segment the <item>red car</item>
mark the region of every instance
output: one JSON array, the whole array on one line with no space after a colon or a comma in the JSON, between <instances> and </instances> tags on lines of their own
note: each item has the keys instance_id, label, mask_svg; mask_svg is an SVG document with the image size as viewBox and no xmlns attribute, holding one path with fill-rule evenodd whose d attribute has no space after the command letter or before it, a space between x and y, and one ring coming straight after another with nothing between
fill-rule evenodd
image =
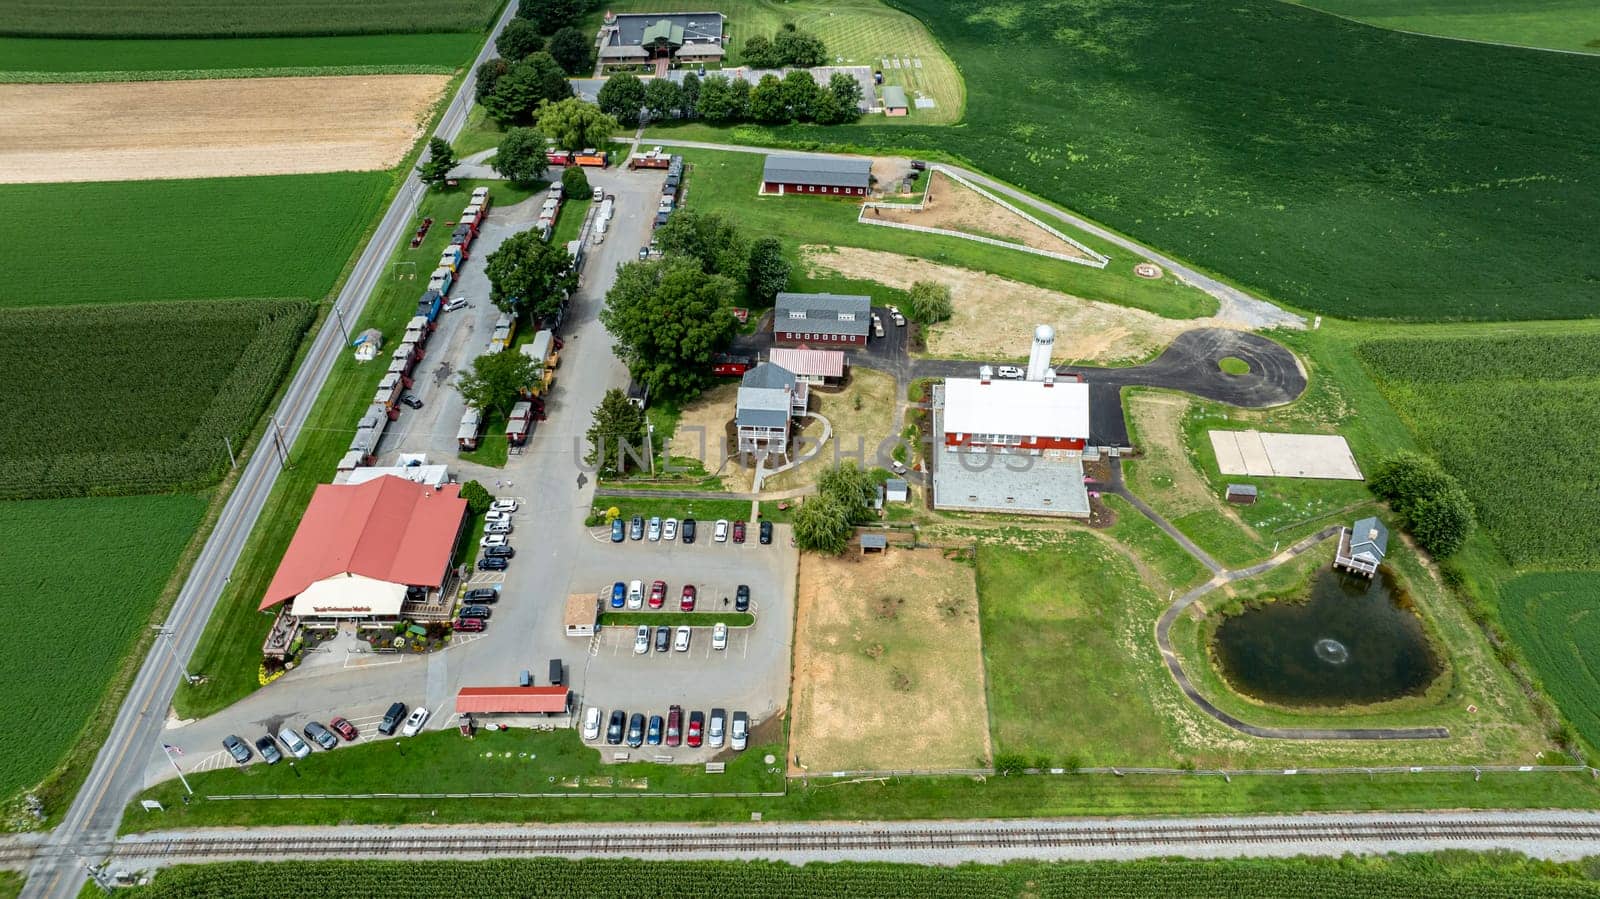
<instances>
[{"instance_id":1,"label":"red car","mask_svg":"<svg viewBox=\"0 0 1600 899\"><path fill-rule=\"evenodd\" d=\"M330 722L330 726L341 737L347 741L355 741L358 736L358 731L348 720L342 717L334 717Z\"/></svg>"},{"instance_id":2,"label":"red car","mask_svg":"<svg viewBox=\"0 0 1600 899\"><path fill-rule=\"evenodd\" d=\"M745 542L746 532L746 522L742 520L734 521L732 532L732 539L734 543L741 544Z\"/></svg>"},{"instance_id":3,"label":"red car","mask_svg":"<svg viewBox=\"0 0 1600 899\"><path fill-rule=\"evenodd\" d=\"M666 745L675 747L680 745L682 740L682 710L680 705L670 705L667 720L665 739Z\"/></svg>"},{"instance_id":4,"label":"red car","mask_svg":"<svg viewBox=\"0 0 1600 899\"><path fill-rule=\"evenodd\" d=\"M665 582L661 580L656 580L652 584L648 599L648 607L652 609L659 609L663 607L666 588Z\"/></svg>"},{"instance_id":5,"label":"red car","mask_svg":"<svg viewBox=\"0 0 1600 899\"><path fill-rule=\"evenodd\" d=\"M699 711L690 712L686 741L688 747L697 748L702 745L704 722L704 713Z\"/></svg>"},{"instance_id":6,"label":"red car","mask_svg":"<svg viewBox=\"0 0 1600 899\"><path fill-rule=\"evenodd\" d=\"M680 605L681 611L688 612L694 611L697 594L696 588L692 585L684 585L682 592Z\"/></svg>"},{"instance_id":7,"label":"red car","mask_svg":"<svg viewBox=\"0 0 1600 899\"><path fill-rule=\"evenodd\" d=\"M485 620L477 618L458 618L453 624L455 630L459 632L482 632L485 628Z\"/></svg>"}]
</instances>

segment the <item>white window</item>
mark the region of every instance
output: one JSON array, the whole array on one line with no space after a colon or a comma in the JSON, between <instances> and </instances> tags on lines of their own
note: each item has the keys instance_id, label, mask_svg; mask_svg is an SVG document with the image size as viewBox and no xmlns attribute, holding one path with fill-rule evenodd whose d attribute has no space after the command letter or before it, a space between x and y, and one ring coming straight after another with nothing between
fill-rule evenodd
<instances>
[{"instance_id":1,"label":"white window","mask_svg":"<svg viewBox=\"0 0 1600 899\"><path fill-rule=\"evenodd\" d=\"M792 320L803 320L807 317L805 311L801 309L791 309L788 313L788 318Z\"/></svg>"},{"instance_id":2,"label":"white window","mask_svg":"<svg viewBox=\"0 0 1600 899\"><path fill-rule=\"evenodd\" d=\"M852 312L840 312L838 315L838 321L855 321L855 314Z\"/></svg>"}]
</instances>

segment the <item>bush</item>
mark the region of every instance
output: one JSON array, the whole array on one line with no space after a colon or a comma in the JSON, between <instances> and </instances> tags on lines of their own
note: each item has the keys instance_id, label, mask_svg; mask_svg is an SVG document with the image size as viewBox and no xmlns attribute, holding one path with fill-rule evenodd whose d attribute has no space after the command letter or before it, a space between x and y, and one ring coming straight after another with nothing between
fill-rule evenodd
<instances>
[{"instance_id":1,"label":"bush","mask_svg":"<svg viewBox=\"0 0 1600 899\"><path fill-rule=\"evenodd\" d=\"M908 296L909 315L912 320L922 324L930 324L947 320L953 315L952 293L948 286L937 282L927 281L915 281L911 287Z\"/></svg>"},{"instance_id":2,"label":"bush","mask_svg":"<svg viewBox=\"0 0 1600 899\"><path fill-rule=\"evenodd\" d=\"M594 192L583 169L575 166L569 166L562 172L561 181L565 198L569 200L587 200L593 197Z\"/></svg>"},{"instance_id":3,"label":"bush","mask_svg":"<svg viewBox=\"0 0 1600 899\"><path fill-rule=\"evenodd\" d=\"M461 498L466 501L469 513L476 515L484 514L490 507L494 498L481 483L475 480L471 480L462 484L460 491Z\"/></svg>"},{"instance_id":4,"label":"bush","mask_svg":"<svg viewBox=\"0 0 1600 899\"><path fill-rule=\"evenodd\" d=\"M1402 451L1389 456L1380 463L1368 485L1371 490L1389 503L1422 548L1438 558L1448 556L1458 551L1471 532L1474 522L1474 514L1470 500L1453 476L1443 470L1435 460L1414 452Z\"/></svg>"}]
</instances>

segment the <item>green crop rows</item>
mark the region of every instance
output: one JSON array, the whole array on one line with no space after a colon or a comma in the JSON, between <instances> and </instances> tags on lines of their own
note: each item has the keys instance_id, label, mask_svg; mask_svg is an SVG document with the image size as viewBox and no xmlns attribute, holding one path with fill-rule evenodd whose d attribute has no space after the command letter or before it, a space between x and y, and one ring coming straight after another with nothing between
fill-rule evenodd
<instances>
[{"instance_id":1,"label":"green crop rows","mask_svg":"<svg viewBox=\"0 0 1600 899\"><path fill-rule=\"evenodd\" d=\"M1579 0L1519 0L1515 4L1497 0L1406 0L1402 4L1391 0L1295 0L1311 7L1383 27L1475 40L1493 41L1548 48L1600 52L1600 4Z\"/></svg>"},{"instance_id":2,"label":"green crop rows","mask_svg":"<svg viewBox=\"0 0 1600 899\"><path fill-rule=\"evenodd\" d=\"M8 247L6 282L0 289L0 308L164 300L270 297L322 299L330 292L365 229L371 224L393 175L384 172L178 180L0 185L0 246Z\"/></svg>"},{"instance_id":3,"label":"green crop rows","mask_svg":"<svg viewBox=\"0 0 1600 899\"><path fill-rule=\"evenodd\" d=\"M0 610L6 619L26 628L28 638L0 656L0 684L4 684L7 707L17 726L0 729L0 798L43 779L80 737L129 648L147 624L153 607L203 514L206 503L191 494L140 497L66 499L0 503Z\"/></svg>"},{"instance_id":4,"label":"green crop rows","mask_svg":"<svg viewBox=\"0 0 1600 899\"><path fill-rule=\"evenodd\" d=\"M61 3L48 0L9 0L0 6L0 34L57 37L102 36L106 37L157 38L194 36L239 37L274 35L326 35L413 32L483 31L500 5L499 0L347 0L333 4L312 0L260 0L244 3L227 0L98 0L92 3Z\"/></svg>"},{"instance_id":5,"label":"green crop rows","mask_svg":"<svg viewBox=\"0 0 1600 899\"><path fill-rule=\"evenodd\" d=\"M1600 455L1594 452L1593 434L1600 433L1600 335L1576 334L1543 336L1380 340L1359 344L1358 353L1389 400L1421 442L1461 481L1472 497L1481 523L1513 565L1593 566L1600 554Z\"/></svg>"},{"instance_id":6,"label":"green crop rows","mask_svg":"<svg viewBox=\"0 0 1600 899\"><path fill-rule=\"evenodd\" d=\"M280 38L208 39L75 39L0 37L0 69L18 80L33 80L34 73L124 73L118 80L131 80L138 73L207 72L213 77L260 70L275 74L330 74L348 71L350 67L386 67L403 71L436 70L448 71L470 59L482 37L473 32Z\"/></svg>"},{"instance_id":7,"label":"green crop rows","mask_svg":"<svg viewBox=\"0 0 1600 899\"><path fill-rule=\"evenodd\" d=\"M1575 865L1527 862L1515 857L1484 860L1434 855L1378 858L1199 861L1154 859L1131 862L1015 863L950 867L871 863L817 863L799 867L780 862L650 862L627 859L506 859L472 862L321 861L268 864L240 862L164 869L148 887L129 889L129 895L154 899L207 899L218 896L294 897L326 891L333 884L341 896L389 896L401 883L407 896L466 894L482 897L689 897L705 899L724 897L873 897L877 899L959 897L966 899L1078 899L1149 899L1153 897L1347 897L1351 899L1404 896L1414 899L1588 897L1600 895L1600 888Z\"/></svg>"},{"instance_id":8,"label":"green crop rows","mask_svg":"<svg viewBox=\"0 0 1600 899\"><path fill-rule=\"evenodd\" d=\"M1500 606L1501 618L1547 690L1579 733L1592 745L1600 746L1600 573L1537 573L1519 576L1503 587Z\"/></svg>"},{"instance_id":9,"label":"green crop rows","mask_svg":"<svg viewBox=\"0 0 1600 899\"><path fill-rule=\"evenodd\" d=\"M15 393L6 428L0 430L0 499L191 489L212 484L229 465L227 442L238 452L287 369L316 311L310 302L224 302L40 308L0 311L0 358L6 359Z\"/></svg>"}]
</instances>

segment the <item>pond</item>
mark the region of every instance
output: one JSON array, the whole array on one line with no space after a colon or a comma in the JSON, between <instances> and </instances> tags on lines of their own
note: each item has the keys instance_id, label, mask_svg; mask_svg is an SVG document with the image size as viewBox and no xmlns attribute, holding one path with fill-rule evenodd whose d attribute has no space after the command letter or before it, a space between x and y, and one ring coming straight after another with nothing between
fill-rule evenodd
<instances>
[{"instance_id":1,"label":"pond","mask_svg":"<svg viewBox=\"0 0 1600 899\"><path fill-rule=\"evenodd\" d=\"M1212 650L1225 678L1238 691L1268 702L1297 706L1326 706L1367 704L1421 693L1441 670L1406 596L1384 573L1370 581L1330 570L1321 571L1309 585L1309 598L1303 602L1278 600L1227 618L1216 629Z\"/></svg>"}]
</instances>

